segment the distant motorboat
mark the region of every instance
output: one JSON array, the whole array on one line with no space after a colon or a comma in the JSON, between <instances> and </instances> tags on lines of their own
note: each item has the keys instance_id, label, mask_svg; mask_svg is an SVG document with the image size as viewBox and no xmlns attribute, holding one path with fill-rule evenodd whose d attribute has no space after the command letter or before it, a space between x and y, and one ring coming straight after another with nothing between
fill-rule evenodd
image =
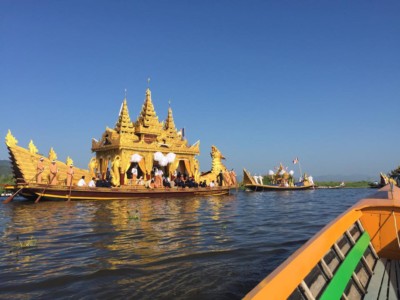
<instances>
[{"instance_id":1,"label":"distant motorboat","mask_svg":"<svg viewBox=\"0 0 400 300\"><path fill-rule=\"evenodd\" d=\"M336 189L343 188L345 187L345 183L343 182L342 181L339 185L333 186L316 186L316 188L321 189Z\"/></svg>"}]
</instances>

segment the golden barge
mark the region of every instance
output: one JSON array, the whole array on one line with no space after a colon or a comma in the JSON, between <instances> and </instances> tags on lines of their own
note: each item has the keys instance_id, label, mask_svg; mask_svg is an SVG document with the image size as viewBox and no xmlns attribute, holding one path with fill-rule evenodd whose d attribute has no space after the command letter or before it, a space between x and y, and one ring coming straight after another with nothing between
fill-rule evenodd
<instances>
[{"instance_id":1,"label":"golden barge","mask_svg":"<svg viewBox=\"0 0 400 300\"><path fill-rule=\"evenodd\" d=\"M41 155L31 139L27 148L19 146L17 140L9 130L5 139L9 154L16 185L11 187L22 195L29 199L65 199L69 200L88 199L105 199L109 200L157 197L174 197L194 195L214 195L229 194L229 190L236 185L236 178L234 173L228 171L222 161L224 157L214 145L211 150L212 162L211 171L201 173L197 157L200 153L200 141L190 146L182 131L176 128L171 107L169 106L166 120L160 122L154 108L150 89L147 89L141 111L136 121L131 121L125 96L114 128L106 128L102 135L100 140L92 139L92 152L96 155L91 158L87 170L75 167L71 158L67 157L65 162L58 160L56 153L52 147L47 155ZM175 178L180 176L184 179L190 178L194 182L207 183L207 187L174 187L166 187L162 184L152 184L156 176L154 169L166 178ZM85 187L77 186L78 181L84 176L88 182L92 177L101 180L109 179L111 187ZM217 182L217 177L223 173L224 179L220 185L208 186L212 181ZM56 164L58 170L53 177L51 167L52 162ZM131 172L134 167L138 174L133 177ZM40 160L44 168L40 169L38 164ZM73 168L73 175L69 173ZM52 180L58 183L53 185Z\"/></svg>"},{"instance_id":2,"label":"golden barge","mask_svg":"<svg viewBox=\"0 0 400 300\"><path fill-rule=\"evenodd\" d=\"M345 299L400 299L400 240L399 235L400 215L400 189L392 185L387 185L369 198L361 200L327 225L247 294L244 299Z\"/></svg>"}]
</instances>

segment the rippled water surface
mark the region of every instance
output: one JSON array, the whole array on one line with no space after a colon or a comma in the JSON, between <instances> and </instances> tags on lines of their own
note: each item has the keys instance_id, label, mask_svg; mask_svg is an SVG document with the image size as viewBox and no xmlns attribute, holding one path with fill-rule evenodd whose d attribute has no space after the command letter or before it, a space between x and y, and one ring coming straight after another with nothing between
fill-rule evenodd
<instances>
[{"instance_id":1,"label":"rippled water surface","mask_svg":"<svg viewBox=\"0 0 400 300\"><path fill-rule=\"evenodd\" d=\"M260 193L238 192L228 196L175 199L148 199L128 201L41 202L37 204L18 199L6 205L0 205L0 275L0 299L58 298L95 299L240 299L292 253L331 220L360 199L372 193L369 189L329 189L292 192L266 192Z\"/></svg>"}]
</instances>

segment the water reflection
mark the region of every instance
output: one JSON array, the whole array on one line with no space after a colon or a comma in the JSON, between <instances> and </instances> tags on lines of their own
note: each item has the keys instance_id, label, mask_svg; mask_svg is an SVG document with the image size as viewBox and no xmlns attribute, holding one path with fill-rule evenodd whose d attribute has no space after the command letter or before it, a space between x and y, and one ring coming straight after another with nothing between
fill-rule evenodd
<instances>
[{"instance_id":1,"label":"water reflection","mask_svg":"<svg viewBox=\"0 0 400 300\"><path fill-rule=\"evenodd\" d=\"M6 298L39 297L45 295L49 298L80 298L90 296L101 299L124 297L146 299L159 298L192 299L234 299L243 297L253 286L331 219L370 191L366 190L354 190L328 191L316 190L297 193L247 193L241 192L231 196L199 197L180 199L141 199L134 201L41 202L36 205L30 202L16 201L0 207L1 241L0 248L1 296ZM33 237L38 243L35 247L18 248L17 237L24 242Z\"/></svg>"}]
</instances>

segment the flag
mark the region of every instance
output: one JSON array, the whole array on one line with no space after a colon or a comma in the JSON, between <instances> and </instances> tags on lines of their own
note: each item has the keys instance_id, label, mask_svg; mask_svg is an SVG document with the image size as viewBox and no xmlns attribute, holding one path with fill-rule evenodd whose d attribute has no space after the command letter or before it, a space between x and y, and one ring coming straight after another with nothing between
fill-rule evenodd
<instances>
[{"instance_id":1,"label":"flag","mask_svg":"<svg viewBox=\"0 0 400 300\"><path fill-rule=\"evenodd\" d=\"M185 136L185 131L183 127L181 130L177 131L178 136L180 136L182 140L183 140Z\"/></svg>"},{"instance_id":2,"label":"flag","mask_svg":"<svg viewBox=\"0 0 400 300\"><path fill-rule=\"evenodd\" d=\"M297 157L293 160L293 164L297 164L299 161Z\"/></svg>"}]
</instances>

